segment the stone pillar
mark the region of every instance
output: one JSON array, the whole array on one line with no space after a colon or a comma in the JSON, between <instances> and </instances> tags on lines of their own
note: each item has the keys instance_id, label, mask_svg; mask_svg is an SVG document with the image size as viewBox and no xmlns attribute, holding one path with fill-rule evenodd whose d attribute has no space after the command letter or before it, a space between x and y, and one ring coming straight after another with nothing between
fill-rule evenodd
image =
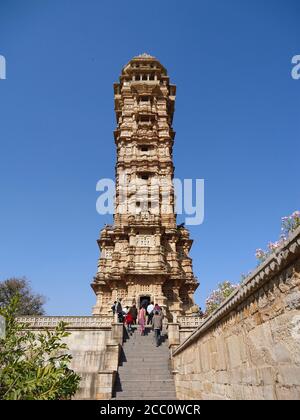
<instances>
[{"instance_id":1,"label":"stone pillar","mask_svg":"<svg viewBox=\"0 0 300 420\"><path fill-rule=\"evenodd\" d=\"M178 316L182 315L183 310L182 307L182 302L179 293L180 286L178 282L176 281L175 281L172 288L174 299L173 303L170 309L170 311L173 316L173 321L176 322Z\"/></svg>"},{"instance_id":2,"label":"stone pillar","mask_svg":"<svg viewBox=\"0 0 300 420\"><path fill-rule=\"evenodd\" d=\"M168 337L169 347L171 355L172 356L173 351L177 348L180 343L180 339L179 324L177 323L168 323Z\"/></svg>"},{"instance_id":3,"label":"stone pillar","mask_svg":"<svg viewBox=\"0 0 300 420\"><path fill-rule=\"evenodd\" d=\"M155 243L154 245L158 247L160 247L161 243L161 233L158 231L156 231L155 236Z\"/></svg>"},{"instance_id":4,"label":"stone pillar","mask_svg":"<svg viewBox=\"0 0 300 420\"><path fill-rule=\"evenodd\" d=\"M103 288L103 282L99 283L95 285L94 290L96 294L96 302L95 306L93 306L92 310L92 314L96 316L102 314L106 312L108 308L105 307L108 305L104 305L103 300L104 293Z\"/></svg>"},{"instance_id":5,"label":"stone pillar","mask_svg":"<svg viewBox=\"0 0 300 420\"><path fill-rule=\"evenodd\" d=\"M118 296L117 297L118 292L118 287L116 282L111 282L112 294L112 305L116 300L117 302Z\"/></svg>"},{"instance_id":6,"label":"stone pillar","mask_svg":"<svg viewBox=\"0 0 300 420\"><path fill-rule=\"evenodd\" d=\"M162 291L162 282L157 282L155 288L155 303L157 303L162 309L163 313L166 319L166 311L167 303L167 299L164 295Z\"/></svg>"},{"instance_id":7,"label":"stone pillar","mask_svg":"<svg viewBox=\"0 0 300 420\"><path fill-rule=\"evenodd\" d=\"M96 303L92 310L92 315L99 315L101 312L102 306L102 302L103 292L99 291L98 291L96 295Z\"/></svg>"},{"instance_id":8,"label":"stone pillar","mask_svg":"<svg viewBox=\"0 0 300 420\"><path fill-rule=\"evenodd\" d=\"M112 370L110 371L106 370L104 371L99 371L98 374L98 379L96 387L96 400L110 400L112 397L112 393L114 386L117 372Z\"/></svg>"},{"instance_id":9,"label":"stone pillar","mask_svg":"<svg viewBox=\"0 0 300 420\"><path fill-rule=\"evenodd\" d=\"M122 323L116 323L116 322L112 324L111 336L111 340L112 344L118 344L122 345L123 343L123 335L124 327Z\"/></svg>"},{"instance_id":10,"label":"stone pillar","mask_svg":"<svg viewBox=\"0 0 300 420\"><path fill-rule=\"evenodd\" d=\"M102 400L111 399L117 373L118 369L119 360L120 352L121 347L119 343L108 343L106 346L105 356L104 361L103 368L99 370L98 375L98 379L96 387L96 400Z\"/></svg>"},{"instance_id":11,"label":"stone pillar","mask_svg":"<svg viewBox=\"0 0 300 420\"><path fill-rule=\"evenodd\" d=\"M123 305L124 307L128 306L130 307L135 303L136 305L135 288L135 283L132 281L128 281L126 282L127 290L127 295L123 300L124 304Z\"/></svg>"},{"instance_id":12,"label":"stone pillar","mask_svg":"<svg viewBox=\"0 0 300 420\"><path fill-rule=\"evenodd\" d=\"M120 353L123 342L123 334L124 328L122 323L112 323L111 332L111 337L110 341L106 344L106 348L103 361L100 366L98 373L98 380L96 384L96 400L104 400L111 399L117 373L118 369Z\"/></svg>"},{"instance_id":13,"label":"stone pillar","mask_svg":"<svg viewBox=\"0 0 300 420\"><path fill-rule=\"evenodd\" d=\"M129 236L129 246L136 246L136 234L134 230L135 229L131 229Z\"/></svg>"},{"instance_id":14,"label":"stone pillar","mask_svg":"<svg viewBox=\"0 0 300 420\"><path fill-rule=\"evenodd\" d=\"M189 306L188 307L186 311L187 316L188 315L193 313L192 307L193 308L195 306L194 301L194 289L188 289Z\"/></svg>"}]
</instances>

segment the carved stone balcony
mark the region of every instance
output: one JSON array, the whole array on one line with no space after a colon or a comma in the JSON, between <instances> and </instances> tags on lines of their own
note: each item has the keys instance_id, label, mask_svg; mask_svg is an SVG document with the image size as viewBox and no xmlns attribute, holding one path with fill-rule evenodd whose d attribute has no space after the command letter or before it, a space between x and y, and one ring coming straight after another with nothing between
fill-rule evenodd
<instances>
[{"instance_id":1,"label":"carved stone balcony","mask_svg":"<svg viewBox=\"0 0 300 420\"><path fill-rule=\"evenodd\" d=\"M111 327L114 320L113 316L106 316L102 315L101 317L95 316L35 316L25 316L17 317L16 319L19 323L23 323L31 329L43 329L47 328L52 329L56 328L60 322L67 323L66 328L70 329L74 328L91 329L107 327Z\"/></svg>"},{"instance_id":2,"label":"carved stone balcony","mask_svg":"<svg viewBox=\"0 0 300 420\"><path fill-rule=\"evenodd\" d=\"M177 321L181 328L185 328L186 327L191 328L189 327L196 328L203 324L204 320L205 319L198 316L179 316L178 318L177 316Z\"/></svg>"}]
</instances>

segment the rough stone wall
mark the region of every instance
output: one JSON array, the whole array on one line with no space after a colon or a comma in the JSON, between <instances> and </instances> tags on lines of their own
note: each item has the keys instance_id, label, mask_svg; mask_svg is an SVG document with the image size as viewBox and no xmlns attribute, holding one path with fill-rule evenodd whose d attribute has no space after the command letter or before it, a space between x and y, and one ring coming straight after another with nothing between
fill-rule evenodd
<instances>
[{"instance_id":1,"label":"rough stone wall","mask_svg":"<svg viewBox=\"0 0 300 420\"><path fill-rule=\"evenodd\" d=\"M173 353L173 364L177 395L181 399L300 399L300 230L298 229L289 241L277 254L272 256L248 277L244 284L188 338Z\"/></svg>"}]
</instances>

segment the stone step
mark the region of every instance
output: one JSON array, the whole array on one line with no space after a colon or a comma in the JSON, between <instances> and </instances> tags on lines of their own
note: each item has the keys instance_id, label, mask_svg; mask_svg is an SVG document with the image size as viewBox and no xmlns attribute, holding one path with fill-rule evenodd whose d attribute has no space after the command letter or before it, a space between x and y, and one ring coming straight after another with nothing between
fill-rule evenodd
<instances>
[{"instance_id":1,"label":"stone step","mask_svg":"<svg viewBox=\"0 0 300 420\"><path fill-rule=\"evenodd\" d=\"M126 364L129 366L135 365L134 366L134 368L138 368L155 366L160 367L165 367L163 366L169 367L169 360L158 360L154 362L153 360L149 359L145 360L141 359L128 359L130 360L120 362L120 365L123 366Z\"/></svg>"},{"instance_id":2,"label":"stone step","mask_svg":"<svg viewBox=\"0 0 300 420\"><path fill-rule=\"evenodd\" d=\"M163 361L167 361L169 360L169 356L168 354L156 355L146 355L142 353L140 354L128 354L123 355L123 359L128 360L141 360L158 361L156 360Z\"/></svg>"},{"instance_id":3,"label":"stone step","mask_svg":"<svg viewBox=\"0 0 300 420\"><path fill-rule=\"evenodd\" d=\"M129 350L131 351L126 350L122 353L122 357L131 358L144 357L148 357L154 360L158 358L160 358L169 359L170 357L169 352L156 352L158 353L152 352L145 352L141 349L137 350L139 351L135 351Z\"/></svg>"},{"instance_id":4,"label":"stone step","mask_svg":"<svg viewBox=\"0 0 300 420\"><path fill-rule=\"evenodd\" d=\"M124 353L129 352L135 352L139 353L144 352L146 353L155 355L156 354L167 354L169 353L169 349L167 348L163 348L154 346L146 347L148 346L143 347L139 345L135 345L137 346L127 347L123 347L123 349Z\"/></svg>"},{"instance_id":5,"label":"stone step","mask_svg":"<svg viewBox=\"0 0 300 420\"><path fill-rule=\"evenodd\" d=\"M145 355L141 352L142 353L130 354L126 354L126 353L121 356L121 360L138 360L147 359L152 361L161 360L166 361L170 360L169 355L170 354L152 355Z\"/></svg>"},{"instance_id":6,"label":"stone step","mask_svg":"<svg viewBox=\"0 0 300 420\"><path fill-rule=\"evenodd\" d=\"M167 349L158 349L154 348L147 349L149 348L143 348L139 346L135 346L137 347L130 347L123 348L123 353L128 355L133 354L145 354L150 356L151 355L155 357L157 355L165 355L163 356L169 355L169 350Z\"/></svg>"},{"instance_id":7,"label":"stone step","mask_svg":"<svg viewBox=\"0 0 300 420\"><path fill-rule=\"evenodd\" d=\"M144 351L150 353L152 352L153 354L158 353L168 353L169 351L170 350L166 347L164 348L160 346L161 347L156 347L156 345L152 345L152 344L148 346L147 345L143 346L138 344L131 346L123 346L123 348L124 352L129 351Z\"/></svg>"},{"instance_id":8,"label":"stone step","mask_svg":"<svg viewBox=\"0 0 300 420\"><path fill-rule=\"evenodd\" d=\"M159 347L156 347L156 343L153 340L146 342L137 342L125 343L123 346L124 348L138 346L142 348L146 348L156 350L163 349L167 349L169 345L165 344L160 344Z\"/></svg>"},{"instance_id":9,"label":"stone step","mask_svg":"<svg viewBox=\"0 0 300 420\"><path fill-rule=\"evenodd\" d=\"M133 347L138 346L145 349L149 349L158 350L162 349L166 350L168 347L168 345L166 344L160 344L159 347L156 347L156 344L153 339L149 341L145 342L134 342L122 344L124 348L131 347L129 348Z\"/></svg>"},{"instance_id":10,"label":"stone step","mask_svg":"<svg viewBox=\"0 0 300 420\"><path fill-rule=\"evenodd\" d=\"M150 392L155 391L159 392L162 391L166 391L175 392L175 388L174 383L172 380L159 380L148 382L142 381L130 380L126 381L122 380L116 384L115 388L116 392L122 392L134 390L138 390L142 389L144 392L148 391Z\"/></svg>"},{"instance_id":11,"label":"stone step","mask_svg":"<svg viewBox=\"0 0 300 420\"><path fill-rule=\"evenodd\" d=\"M168 363L169 359L168 355L155 357L151 356L145 356L142 354L140 355L131 355L123 357L121 360L125 362L128 361L138 362L138 361L142 362L143 360L146 362L150 361L153 362L161 362Z\"/></svg>"},{"instance_id":12,"label":"stone step","mask_svg":"<svg viewBox=\"0 0 300 420\"><path fill-rule=\"evenodd\" d=\"M161 355L167 356L169 355L169 351L166 347L166 349L152 348L143 348L139 346L135 346L137 347L127 347L123 348L123 352L125 355L136 354L140 354L151 355L152 357L158 355L158 356Z\"/></svg>"},{"instance_id":13,"label":"stone step","mask_svg":"<svg viewBox=\"0 0 300 420\"><path fill-rule=\"evenodd\" d=\"M159 359L154 360L150 358L146 358L140 357L142 358L129 358L120 362L123 364L128 363L132 364L133 363L142 364L144 365L149 363L158 364L163 364L167 366L169 365L170 359L165 358Z\"/></svg>"},{"instance_id":14,"label":"stone step","mask_svg":"<svg viewBox=\"0 0 300 420\"><path fill-rule=\"evenodd\" d=\"M173 376L167 371L154 372L152 371L144 374L144 381L150 382L153 380L174 380ZM119 376L121 381L124 380L140 380L143 378L142 373L142 371L133 373L133 374L129 372L124 370L119 372ZM147 375L147 379L145 379L145 375Z\"/></svg>"},{"instance_id":15,"label":"stone step","mask_svg":"<svg viewBox=\"0 0 300 420\"><path fill-rule=\"evenodd\" d=\"M124 342L128 343L128 342L132 341L147 342L154 340L155 340L155 336L153 332L151 332L146 336L142 336L139 334L135 334L124 340ZM166 335L162 334L161 333L160 340L161 344L165 344L167 342L167 338Z\"/></svg>"},{"instance_id":16,"label":"stone step","mask_svg":"<svg viewBox=\"0 0 300 420\"><path fill-rule=\"evenodd\" d=\"M121 394L124 396L132 395L147 396L147 395L151 396L158 395L158 396L163 392L164 392L163 396L166 396L166 392L167 393L172 396L176 395L174 387L170 388L168 387L162 388L164 387L157 386L156 388L152 387L144 387L142 392L141 394L136 386L132 386L126 387L121 386L115 388L115 395Z\"/></svg>"},{"instance_id":17,"label":"stone step","mask_svg":"<svg viewBox=\"0 0 300 420\"><path fill-rule=\"evenodd\" d=\"M148 396L143 398L138 396L130 397L124 397L120 395L112 400L141 400L145 401L152 400L158 401L163 400L167 402L168 401L174 401L178 399L175 397L170 397L166 398L162 397L148 397Z\"/></svg>"},{"instance_id":18,"label":"stone step","mask_svg":"<svg viewBox=\"0 0 300 420\"><path fill-rule=\"evenodd\" d=\"M161 346L161 345L157 347L155 343L147 343L149 344L141 343L131 343L133 344L123 345L124 352L125 351L129 349L139 349L147 351L160 352L168 352L169 350L167 345L165 346Z\"/></svg>"},{"instance_id":19,"label":"stone step","mask_svg":"<svg viewBox=\"0 0 300 420\"><path fill-rule=\"evenodd\" d=\"M120 380L128 380L126 379L133 380L140 380L144 378L144 380L150 381L154 379L159 380L172 380L174 379L172 375L167 370L163 371L158 371L160 372L154 371L145 372L144 377L143 378L142 375L142 371L132 373L124 370L120 370L119 373ZM147 379L145 379L145 375L147 375Z\"/></svg>"},{"instance_id":20,"label":"stone step","mask_svg":"<svg viewBox=\"0 0 300 420\"><path fill-rule=\"evenodd\" d=\"M154 331L153 333L152 331L145 335L143 336L138 333L136 333L132 335L124 340L125 342L129 342L131 340L137 340L141 342L143 341L147 341L150 339L154 339L155 337ZM161 337L162 342L164 343L167 341L167 337L166 334L162 333L160 337Z\"/></svg>"},{"instance_id":21,"label":"stone step","mask_svg":"<svg viewBox=\"0 0 300 420\"><path fill-rule=\"evenodd\" d=\"M146 357L151 357L152 359L161 358L170 358L169 351L157 351L159 352L144 351L143 349L137 348L135 349L124 349L123 353L122 351L122 356L125 356L126 358L133 357L141 357L139 356Z\"/></svg>"},{"instance_id":22,"label":"stone step","mask_svg":"<svg viewBox=\"0 0 300 420\"><path fill-rule=\"evenodd\" d=\"M145 356L142 354L127 354L129 355L124 354L121 359L122 360L132 360L133 362L138 361L143 361L143 359L155 362L155 361L162 362L168 362L169 359L170 361L169 355L165 354L166 355L152 356Z\"/></svg>"},{"instance_id":23,"label":"stone step","mask_svg":"<svg viewBox=\"0 0 300 420\"><path fill-rule=\"evenodd\" d=\"M127 397L132 396L143 397L145 398L157 396L158 397L162 397L166 398L171 397L176 397L176 395L175 388L168 388L164 389L160 388L143 388L143 391L139 392L139 391L136 387L132 387L126 388L120 387L122 388L116 388L115 391L115 395L116 397L121 396Z\"/></svg>"},{"instance_id":24,"label":"stone step","mask_svg":"<svg viewBox=\"0 0 300 420\"><path fill-rule=\"evenodd\" d=\"M125 349L129 348L138 347L145 350L147 349L156 350L165 350L165 352L168 348L168 345L166 344L160 344L157 348L154 339L146 342L142 342L136 341L133 343L125 343L123 347Z\"/></svg>"},{"instance_id":25,"label":"stone step","mask_svg":"<svg viewBox=\"0 0 300 420\"><path fill-rule=\"evenodd\" d=\"M155 336L153 332L152 332L145 336L142 336L138 334L135 334L124 340L127 343L131 341L148 342L152 340L155 340ZM161 334L160 338L161 343L163 344L167 342L167 338L165 334Z\"/></svg>"},{"instance_id":26,"label":"stone step","mask_svg":"<svg viewBox=\"0 0 300 420\"><path fill-rule=\"evenodd\" d=\"M168 370L169 366L169 360L165 360L157 361L154 362L150 360L145 360L137 359L131 360L131 359L126 361L120 362L120 366L124 366L126 365L130 367L130 368L142 370L143 367L166 367Z\"/></svg>"},{"instance_id":27,"label":"stone step","mask_svg":"<svg viewBox=\"0 0 300 420\"><path fill-rule=\"evenodd\" d=\"M158 391L156 392L163 391L170 391L174 392L175 391L175 387L171 380L168 381L166 380L147 382L141 383L141 381L126 381L122 380L121 382L117 383L116 384L116 391L121 391L135 389L137 390L142 389L143 391L154 390Z\"/></svg>"},{"instance_id":28,"label":"stone step","mask_svg":"<svg viewBox=\"0 0 300 420\"><path fill-rule=\"evenodd\" d=\"M129 346L129 347L137 345L144 347L152 348L155 349L166 348L168 347L168 344L160 342L159 346L158 348L156 347L156 343L154 338L153 338L146 341L144 340L140 341L134 340L126 342L123 345L125 348Z\"/></svg>"},{"instance_id":29,"label":"stone step","mask_svg":"<svg viewBox=\"0 0 300 420\"><path fill-rule=\"evenodd\" d=\"M162 351L166 352L168 351L168 347L167 345L163 346L161 345L157 347L156 348L156 343L148 342L150 343L134 343L123 345L123 349L125 350L130 349L141 349L149 351L157 352Z\"/></svg>"},{"instance_id":30,"label":"stone step","mask_svg":"<svg viewBox=\"0 0 300 420\"><path fill-rule=\"evenodd\" d=\"M172 399L175 400L176 398L176 394L174 393L170 393L161 395L160 393L150 394L149 393L137 394L135 392L129 393L127 393L123 392L125 393L120 393L120 395L116 394L116 399L120 399L125 400L129 399L142 400L168 400Z\"/></svg>"},{"instance_id":31,"label":"stone step","mask_svg":"<svg viewBox=\"0 0 300 420\"><path fill-rule=\"evenodd\" d=\"M130 397L134 397L135 399L139 399L139 398L147 400L148 399L165 399L176 398L176 396L175 392L159 390L157 392L149 390L150 391L140 391L135 389L133 390L123 391L118 395L120 393L116 393L116 399L120 398L119 397L119 396L123 398L121 399L127 399Z\"/></svg>"},{"instance_id":32,"label":"stone step","mask_svg":"<svg viewBox=\"0 0 300 420\"><path fill-rule=\"evenodd\" d=\"M136 369L136 366L130 368L129 369L127 364L123 364L125 365L119 366L118 372L119 370L120 374L124 372L136 374L140 372L144 372L145 374L145 376L151 374L162 373L166 372L171 374L169 369L168 366L159 367L155 366L145 366L144 368L142 365L140 369Z\"/></svg>"},{"instance_id":33,"label":"stone step","mask_svg":"<svg viewBox=\"0 0 300 420\"><path fill-rule=\"evenodd\" d=\"M146 337L141 337L140 339L136 339L134 338L125 342L126 346L128 344L140 343L138 344L145 344L156 343L154 335L153 337L149 337L145 338ZM160 346L167 346L166 341L162 340L160 340Z\"/></svg>"},{"instance_id":34,"label":"stone step","mask_svg":"<svg viewBox=\"0 0 300 420\"><path fill-rule=\"evenodd\" d=\"M143 348L139 346L135 346L137 347L129 347L123 348L123 353L128 355L133 354L143 354L155 356L156 355L169 355L169 351L166 347L166 349L160 349L155 347L148 349L150 348Z\"/></svg>"},{"instance_id":35,"label":"stone step","mask_svg":"<svg viewBox=\"0 0 300 420\"><path fill-rule=\"evenodd\" d=\"M120 377L122 381L125 380L144 380L145 378L145 373L142 371L131 373L124 370L120 372ZM166 372L155 373L151 372L147 374L147 380L151 381L160 380L173 380L173 376L172 375L169 371L164 371Z\"/></svg>"},{"instance_id":36,"label":"stone step","mask_svg":"<svg viewBox=\"0 0 300 420\"><path fill-rule=\"evenodd\" d=\"M166 385L170 385L168 384L174 385L174 382L172 378L166 379L167 378L154 379L153 377L151 381L139 378L124 379L123 376L121 381L122 383L131 384L135 384L140 386L150 384L159 384L163 383ZM120 382L120 377L115 381Z\"/></svg>"},{"instance_id":37,"label":"stone step","mask_svg":"<svg viewBox=\"0 0 300 420\"><path fill-rule=\"evenodd\" d=\"M150 337L154 337L155 335L154 331L149 329L146 334L147 335L141 335L139 331L135 331L132 335L126 336L125 336L124 340L127 341L131 339L132 338L136 339L136 338L144 340L143 339L147 339ZM163 337L167 338L167 335L166 331L164 331L161 333L161 337Z\"/></svg>"},{"instance_id":38,"label":"stone step","mask_svg":"<svg viewBox=\"0 0 300 420\"><path fill-rule=\"evenodd\" d=\"M146 369L160 369L164 371L168 371L169 369L167 364L165 363L153 363L151 362L147 363L143 362L138 365L138 362L126 362L126 365L125 363L119 366L121 367L125 367L127 368L133 372L142 371Z\"/></svg>"}]
</instances>

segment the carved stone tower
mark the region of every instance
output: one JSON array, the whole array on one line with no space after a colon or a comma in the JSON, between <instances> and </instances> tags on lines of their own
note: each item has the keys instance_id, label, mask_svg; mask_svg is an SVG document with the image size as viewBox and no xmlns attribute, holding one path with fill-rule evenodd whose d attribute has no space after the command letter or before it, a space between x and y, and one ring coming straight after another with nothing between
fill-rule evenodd
<instances>
[{"instance_id":1,"label":"carved stone tower","mask_svg":"<svg viewBox=\"0 0 300 420\"><path fill-rule=\"evenodd\" d=\"M188 315L194 306L193 294L199 284L193 274L192 263L189 253L192 243L188 231L185 227L176 225L176 215L174 211L174 188L173 184L174 168L172 158L172 152L175 133L172 127L176 89L176 85L171 85L166 70L157 59L145 53L134 58L123 68L119 83L114 84L114 93L117 128L114 134L117 150L115 207L114 224L103 228L98 241L101 253L98 265L98 271L91 286L98 298L93 311L94 315L109 314L112 303L118 298L122 298L123 306L135 304L139 306L142 299L152 300L164 308L169 320L173 320L179 315Z\"/></svg>"}]
</instances>

